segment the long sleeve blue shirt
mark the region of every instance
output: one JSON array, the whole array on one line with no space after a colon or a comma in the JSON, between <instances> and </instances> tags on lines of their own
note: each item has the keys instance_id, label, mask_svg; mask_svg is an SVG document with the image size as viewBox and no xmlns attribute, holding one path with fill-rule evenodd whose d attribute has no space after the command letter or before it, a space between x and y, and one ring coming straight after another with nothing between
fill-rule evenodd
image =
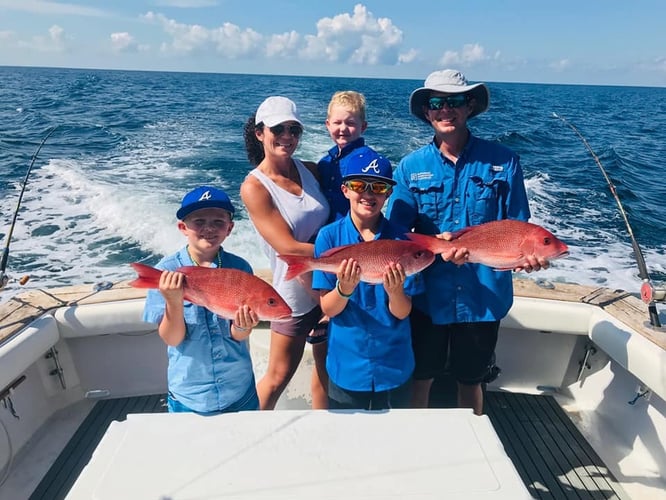
<instances>
[{"instance_id":1,"label":"long sleeve blue shirt","mask_svg":"<svg viewBox=\"0 0 666 500\"><path fill-rule=\"evenodd\" d=\"M519 157L505 146L478 138L471 135L456 164L441 154L434 141L404 157L393 174L397 183L388 202L386 214L391 222L423 234L436 234L446 231L452 232L469 226L502 219L529 220L530 212ZM468 263L460 266L438 259L423 272L426 288L425 294L414 297L414 306L430 315L435 324L444 324L501 320L508 312L514 300L511 271L496 271L484 265Z\"/></svg>"},{"instance_id":2,"label":"long sleeve blue shirt","mask_svg":"<svg viewBox=\"0 0 666 500\"><path fill-rule=\"evenodd\" d=\"M358 148L365 147L365 142L363 137L362 137L345 146L341 151L337 145L331 148L328 152L318 163L318 169L321 189L328 201L330 206L329 222L337 220L345 216L349 210L349 202L344 196L341 190L342 180L346 172L346 162L349 155Z\"/></svg>"}]
</instances>

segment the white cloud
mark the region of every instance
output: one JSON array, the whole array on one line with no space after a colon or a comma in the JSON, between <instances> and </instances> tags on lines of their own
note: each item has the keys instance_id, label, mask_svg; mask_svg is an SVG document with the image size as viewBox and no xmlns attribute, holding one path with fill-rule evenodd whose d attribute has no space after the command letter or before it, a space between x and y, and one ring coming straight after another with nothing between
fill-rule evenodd
<instances>
[{"instance_id":1,"label":"white cloud","mask_svg":"<svg viewBox=\"0 0 666 500\"><path fill-rule=\"evenodd\" d=\"M137 49L137 45L135 40L133 36L127 32L120 32L116 33L112 33L110 36L112 49L117 52L125 52L132 51Z\"/></svg>"},{"instance_id":2,"label":"white cloud","mask_svg":"<svg viewBox=\"0 0 666 500\"><path fill-rule=\"evenodd\" d=\"M266 55L269 57L281 56L282 57L290 57L296 53L302 41L302 37L295 30L287 33L272 35L266 43Z\"/></svg>"},{"instance_id":3,"label":"white cloud","mask_svg":"<svg viewBox=\"0 0 666 500\"><path fill-rule=\"evenodd\" d=\"M477 63L489 60L491 58L486 55L483 47L478 44L465 44L460 52L449 50L446 51L440 59L439 63L444 66L458 65L463 66L471 66ZM495 59L499 57L499 53L496 53Z\"/></svg>"},{"instance_id":4,"label":"white cloud","mask_svg":"<svg viewBox=\"0 0 666 500\"><path fill-rule=\"evenodd\" d=\"M398 58L398 62L401 63L405 64L410 63L416 60L420 52L415 49L411 49L406 52L399 55Z\"/></svg>"},{"instance_id":5,"label":"white cloud","mask_svg":"<svg viewBox=\"0 0 666 500\"><path fill-rule=\"evenodd\" d=\"M65 35L65 31L59 25L53 25L48 30L48 35L39 35L32 37L29 41L19 40L16 42L16 46L22 49L27 49L39 52L62 52L66 51L69 38Z\"/></svg>"},{"instance_id":6,"label":"white cloud","mask_svg":"<svg viewBox=\"0 0 666 500\"><path fill-rule=\"evenodd\" d=\"M243 28L228 22L219 27L209 28L195 24L183 24L160 13L148 12L141 16L145 21L159 25L170 39L161 43L161 50L166 53L185 54L196 52L214 51L231 59L242 57L298 58L308 61L312 60L370 65L408 63L413 61L418 53L414 50L402 50L403 33L389 18L377 18L361 4L357 4L352 13L344 13L320 19L316 25L316 34L302 34L295 31L263 35L250 28Z\"/></svg>"},{"instance_id":7,"label":"white cloud","mask_svg":"<svg viewBox=\"0 0 666 500\"><path fill-rule=\"evenodd\" d=\"M305 35L305 46L300 53L306 59L322 59L334 62L350 62L360 64L396 64L399 60L399 49L402 42L402 31L394 25L390 18L376 18L363 4L356 4L352 15L346 13L337 15L331 18L322 18L317 23L317 35Z\"/></svg>"},{"instance_id":8,"label":"white cloud","mask_svg":"<svg viewBox=\"0 0 666 500\"><path fill-rule=\"evenodd\" d=\"M177 22L161 14L156 14L149 11L142 19L160 24L165 32L171 37L171 41L162 43L161 49L165 52L187 53L212 49L229 57L234 58L253 52L261 47L262 36L249 28L244 30L231 23L224 23L220 28L208 29L200 25L189 25Z\"/></svg>"},{"instance_id":9,"label":"white cloud","mask_svg":"<svg viewBox=\"0 0 666 500\"><path fill-rule=\"evenodd\" d=\"M212 31L211 36L217 51L230 58L235 58L253 53L261 47L263 39L262 35L250 29L241 30L238 26L231 23L225 23L222 27Z\"/></svg>"}]
</instances>

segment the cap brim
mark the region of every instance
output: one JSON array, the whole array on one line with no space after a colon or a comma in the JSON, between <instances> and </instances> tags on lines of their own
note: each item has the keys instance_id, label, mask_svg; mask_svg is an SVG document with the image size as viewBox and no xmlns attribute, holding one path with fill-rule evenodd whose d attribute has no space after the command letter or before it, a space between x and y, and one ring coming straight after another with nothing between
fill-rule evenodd
<instances>
[{"instance_id":1,"label":"cap brim","mask_svg":"<svg viewBox=\"0 0 666 500\"><path fill-rule=\"evenodd\" d=\"M342 179L344 183L346 180L359 179L375 179L378 181L382 181L387 183L393 186L397 184L397 182L391 178L380 176L375 175L359 174L355 174L353 175L346 176Z\"/></svg>"},{"instance_id":2,"label":"cap brim","mask_svg":"<svg viewBox=\"0 0 666 500\"><path fill-rule=\"evenodd\" d=\"M409 103L411 115L412 114L429 125L430 121L426 117L424 111L424 107L428 98L432 92L439 92L453 94L469 93L474 99L474 107L468 118L471 118L486 111L489 104L489 91L484 83L477 83L471 85L465 86L463 90L459 85L443 85L436 88L422 87L412 92Z\"/></svg>"},{"instance_id":3,"label":"cap brim","mask_svg":"<svg viewBox=\"0 0 666 500\"><path fill-rule=\"evenodd\" d=\"M197 210L208 208L217 208L222 209L230 213L233 218L234 213L234 209L232 205L228 203L221 202L217 200L206 200L198 202L182 207L178 210L176 215L179 220L184 220L188 215Z\"/></svg>"},{"instance_id":4,"label":"cap brim","mask_svg":"<svg viewBox=\"0 0 666 500\"><path fill-rule=\"evenodd\" d=\"M268 127L272 127L282 123L289 122L296 122L303 126L303 124L301 120L293 115L288 115L272 115L263 120L263 124Z\"/></svg>"}]
</instances>

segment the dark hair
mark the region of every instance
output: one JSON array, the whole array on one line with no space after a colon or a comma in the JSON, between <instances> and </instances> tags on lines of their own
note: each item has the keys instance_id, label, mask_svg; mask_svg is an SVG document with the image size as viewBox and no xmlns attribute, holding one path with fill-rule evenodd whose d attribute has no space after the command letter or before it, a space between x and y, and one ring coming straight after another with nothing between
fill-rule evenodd
<instances>
[{"instance_id":1,"label":"dark hair","mask_svg":"<svg viewBox=\"0 0 666 500\"><path fill-rule=\"evenodd\" d=\"M255 114L249 117L244 127L244 138L247 155L249 161L252 166L256 166L263 161L265 155L262 142L256 138L256 130L263 130L263 123L257 124L255 126Z\"/></svg>"}]
</instances>

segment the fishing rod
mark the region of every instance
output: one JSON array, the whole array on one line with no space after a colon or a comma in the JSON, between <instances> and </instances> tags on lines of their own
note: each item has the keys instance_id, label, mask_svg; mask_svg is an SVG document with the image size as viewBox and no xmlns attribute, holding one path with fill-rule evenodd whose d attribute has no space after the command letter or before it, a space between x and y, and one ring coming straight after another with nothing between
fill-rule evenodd
<instances>
[{"instance_id":1,"label":"fishing rod","mask_svg":"<svg viewBox=\"0 0 666 500\"><path fill-rule=\"evenodd\" d=\"M8 261L10 244L23 197L31 171L42 147L46 141L53 133L57 128L57 124L55 127L51 128L41 141L33 155L24 179L22 185L17 204L9 231L6 237L6 242L0 262L0 290L6 286L10 278L5 273ZM28 281L29 276L24 276L18 281L22 285Z\"/></svg>"},{"instance_id":2,"label":"fishing rod","mask_svg":"<svg viewBox=\"0 0 666 500\"><path fill-rule=\"evenodd\" d=\"M656 300L663 301L666 297L666 290L656 288L652 285L644 256L638 243L634 235L630 222L619 197L615 186L611 180L598 157L585 138L574 125L558 114L553 113L554 117L558 118L574 132L581 140L593 158L603 175L616 202L629 234L639 272L639 276L643 281L640 292L642 300L648 305L650 324L655 327L662 327L657 310L656 305Z\"/></svg>"}]
</instances>

